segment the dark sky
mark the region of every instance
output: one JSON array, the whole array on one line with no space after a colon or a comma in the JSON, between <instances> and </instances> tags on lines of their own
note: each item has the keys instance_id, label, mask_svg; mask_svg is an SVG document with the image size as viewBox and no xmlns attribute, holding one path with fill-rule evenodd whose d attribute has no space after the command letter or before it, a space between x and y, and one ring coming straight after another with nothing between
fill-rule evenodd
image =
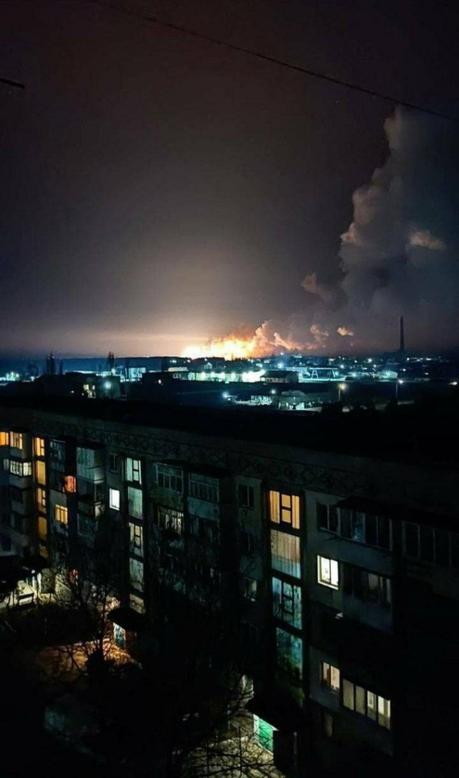
<instances>
[{"instance_id":1,"label":"dark sky","mask_svg":"<svg viewBox=\"0 0 459 778\"><path fill-rule=\"evenodd\" d=\"M327 290L341 283L340 237L353 221L352 193L370 180L375 168L384 164L388 154L383 124L396 106L159 27L87 2L2 2L0 6L0 75L25 82L24 94L0 85L1 134L0 313L1 351L77 353L179 353L188 344L268 320L288 330L293 316L311 323L316 299L302 288L303 277L314 273ZM453 7L441 2L374 0L186 0L114 0L112 4L152 12L162 18L274 56L459 116L457 80L457 25ZM427 217L410 222L414 230L435 233ZM387 331L367 342L369 346L387 346ZM333 323L349 324L335 315L340 302L332 298ZM365 346L365 327L361 327L355 344ZM321 328L326 328L326 312L320 311ZM349 322L355 329L355 305Z\"/></svg>"}]
</instances>

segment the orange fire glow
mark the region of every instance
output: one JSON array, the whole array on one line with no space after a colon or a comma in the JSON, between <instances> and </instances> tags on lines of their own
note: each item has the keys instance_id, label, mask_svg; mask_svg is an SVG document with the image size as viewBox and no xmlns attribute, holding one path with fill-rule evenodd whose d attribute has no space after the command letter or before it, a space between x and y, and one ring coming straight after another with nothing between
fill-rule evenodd
<instances>
[{"instance_id":1,"label":"orange fire glow","mask_svg":"<svg viewBox=\"0 0 459 778\"><path fill-rule=\"evenodd\" d=\"M301 351L302 344L281 336L278 332L271 330L267 321L253 331L241 329L224 337L212 339L202 345L194 345L186 347L183 352L183 356L190 358L217 357L223 358L228 360L235 359L255 358L266 357L283 352Z\"/></svg>"}]
</instances>

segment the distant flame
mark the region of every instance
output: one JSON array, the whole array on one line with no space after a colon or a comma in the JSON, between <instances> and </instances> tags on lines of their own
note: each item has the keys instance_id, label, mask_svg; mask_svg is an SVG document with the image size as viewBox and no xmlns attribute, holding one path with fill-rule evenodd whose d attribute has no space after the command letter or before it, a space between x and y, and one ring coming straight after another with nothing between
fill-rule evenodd
<instances>
[{"instance_id":1,"label":"distant flame","mask_svg":"<svg viewBox=\"0 0 459 778\"><path fill-rule=\"evenodd\" d=\"M312 336L312 341L300 342L288 337L284 337L272 329L269 322L265 322L253 331L242 329L221 338L215 338L202 345L190 345L183 350L183 356L190 358L219 357L228 360L234 359L261 358L280 354L286 352L297 352L312 351L322 346L329 334L326 330L322 330L316 325L312 325L309 330Z\"/></svg>"},{"instance_id":2,"label":"distant flame","mask_svg":"<svg viewBox=\"0 0 459 778\"><path fill-rule=\"evenodd\" d=\"M339 326L336 331L342 337L352 337L355 333L350 329L344 326Z\"/></svg>"}]
</instances>

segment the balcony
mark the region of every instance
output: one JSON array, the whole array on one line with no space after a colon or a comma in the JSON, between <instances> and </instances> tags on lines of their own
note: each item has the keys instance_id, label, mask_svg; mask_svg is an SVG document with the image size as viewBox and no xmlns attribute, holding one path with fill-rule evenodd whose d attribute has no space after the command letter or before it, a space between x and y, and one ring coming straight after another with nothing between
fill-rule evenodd
<instances>
[{"instance_id":1,"label":"balcony","mask_svg":"<svg viewBox=\"0 0 459 778\"><path fill-rule=\"evenodd\" d=\"M90 495L80 495L78 498L78 513L94 519L100 518L104 513L105 506L103 501L94 499L94 497Z\"/></svg>"}]
</instances>

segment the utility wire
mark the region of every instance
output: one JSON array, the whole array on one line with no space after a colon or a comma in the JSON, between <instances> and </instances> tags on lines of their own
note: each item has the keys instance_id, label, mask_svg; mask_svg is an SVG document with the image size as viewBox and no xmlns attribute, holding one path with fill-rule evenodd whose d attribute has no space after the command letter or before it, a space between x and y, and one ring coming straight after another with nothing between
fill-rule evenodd
<instances>
[{"instance_id":1,"label":"utility wire","mask_svg":"<svg viewBox=\"0 0 459 778\"><path fill-rule=\"evenodd\" d=\"M256 58L323 81L388 102L399 105L418 112L455 122L459 121L459 117L454 117L444 113L415 103L400 99L392 95L365 87L354 83L277 58L261 52L226 41L186 27L162 20L155 16L114 4L108 0L88 0L93 4L106 8L119 13L139 19L169 30Z\"/></svg>"},{"instance_id":2,"label":"utility wire","mask_svg":"<svg viewBox=\"0 0 459 778\"><path fill-rule=\"evenodd\" d=\"M0 83L16 88L24 90L25 88L25 84L13 80L0 77Z\"/></svg>"}]
</instances>

